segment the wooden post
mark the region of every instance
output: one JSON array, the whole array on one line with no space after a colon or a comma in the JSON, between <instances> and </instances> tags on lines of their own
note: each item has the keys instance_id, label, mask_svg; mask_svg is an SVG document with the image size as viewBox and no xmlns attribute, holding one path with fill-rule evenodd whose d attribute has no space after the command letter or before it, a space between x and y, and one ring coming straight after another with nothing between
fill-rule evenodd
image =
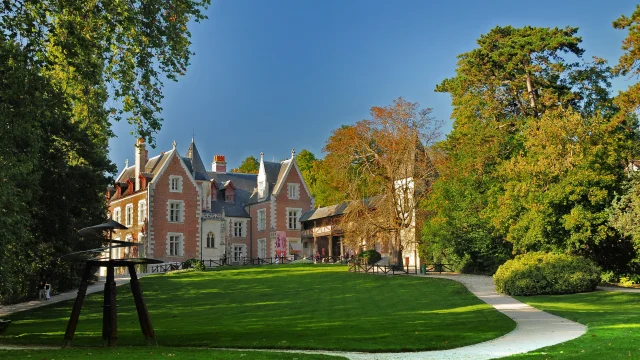
<instances>
[{"instance_id":1,"label":"wooden post","mask_svg":"<svg viewBox=\"0 0 640 360\"><path fill-rule=\"evenodd\" d=\"M329 247L328 251L328 255L330 259L330 261L333 261L333 224L330 224L330 230L328 246Z\"/></svg>"},{"instance_id":2,"label":"wooden post","mask_svg":"<svg viewBox=\"0 0 640 360\"><path fill-rule=\"evenodd\" d=\"M344 240L342 237L340 240L340 254L341 258L345 259L344 258Z\"/></svg>"},{"instance_id":3,"label":"wooden post","mask_svg":"<svg viewBox=\"0 0 640 360\"><path fill-rule=\"evenodd\" d=\"M130 284L136 307L141 328L146 340L147 345L157 345L157 342L155 338L155 334L144 299L135 269L135 265L128 265L131 278Z\"/></svg>"},{"instance_id":4,"label":"wooden post","mask_svg":"<svg viewBox=\"0 0 640 360\"><path fill-rule=\"evenodd\" d=\"M313 241L313 245L312 256L314 260L314 264L316 260L317 248L317 239L314 233Z\"/></svg>"},{"instance_id":5,"label":"wooden post","mask_svg":"<svg viewBox=\"0 0 640 360\"><path fill-rule=\"evenodd\" d=\"M81 310L88 286L88 281L92 273L93 266L86 264L82 279L79 287L77 296L71 314L67 327L64 338L62 347L65 348L71 345L72 340L75 333L79 318Z\"/></svg>"},{"instance_id":6,"label":"wooden post","mask_svg":"<svg viewBox=\"0 0 640 360\"><path fill-rule=\"evenodd\" d=\"M106 346L117 346L117 315L116 290L114 272L114 264L107 264L107 276L104 293L103 324L103 339Z\"/></svg>"}]
</instances>

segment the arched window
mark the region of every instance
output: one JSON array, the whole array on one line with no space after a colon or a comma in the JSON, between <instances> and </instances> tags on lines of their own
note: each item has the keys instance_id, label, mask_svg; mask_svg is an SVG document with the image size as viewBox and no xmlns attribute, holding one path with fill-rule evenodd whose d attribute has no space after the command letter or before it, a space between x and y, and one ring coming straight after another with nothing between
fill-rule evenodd
<instances>
[{"instance_id":1,"label":"arched window","mask_svg":"<svg viewBox=\"0 0 640 360\"><path fill-rule=\"evenodd\" d=\"M215 248L215 236L214 232L209 232L207 235L207 248Z\"/></svg>"}]
</instances>

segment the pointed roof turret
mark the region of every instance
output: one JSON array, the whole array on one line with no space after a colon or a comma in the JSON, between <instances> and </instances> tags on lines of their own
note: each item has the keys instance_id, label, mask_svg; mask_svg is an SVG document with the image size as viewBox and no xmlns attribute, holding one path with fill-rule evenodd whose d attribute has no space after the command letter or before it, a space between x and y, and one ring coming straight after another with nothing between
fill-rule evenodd
<instances>
[{"instance_id":1,"label":"pointed roof turret","mask_svg":"<svg viewBox=\"0 0 640 360\"><path fill-rule=\"evenodd\" d=\"M196 180L205 180L209 181L210 179L205 168L196 146L193 138L191 143L186 154L186 157L189 161L191 166L190 167Z\"/></svg>"}]
</instances>

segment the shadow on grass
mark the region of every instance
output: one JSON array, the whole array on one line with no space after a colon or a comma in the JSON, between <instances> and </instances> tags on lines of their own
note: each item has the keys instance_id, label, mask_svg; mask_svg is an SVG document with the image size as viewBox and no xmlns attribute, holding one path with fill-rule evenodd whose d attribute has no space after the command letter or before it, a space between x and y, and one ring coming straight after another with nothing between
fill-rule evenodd
<instances>
[{"instance_id":1,"label":"shadow on grass","mask_svg":"<svg viewBox=\"0 0 640 360\"><path fill-rule=\"evenodd\" d=\"M349 273L341 266L298 266L282 265L151 276L140 280L159 344L167 346L350 350L355 351L410 351L452 348L485 341L502 335L512 330L515 324L508 318L477 299L460 284L449 280ZM73 302L69 301L13 315L13 323L3 342L18 344L39 344L60 345ZM118 344L123 345L139 345L144 343L129 286L118 286ZM102 294L94 294L86 298L74 342L75 346L101 345Z\"/></svg>"}]
</instances>

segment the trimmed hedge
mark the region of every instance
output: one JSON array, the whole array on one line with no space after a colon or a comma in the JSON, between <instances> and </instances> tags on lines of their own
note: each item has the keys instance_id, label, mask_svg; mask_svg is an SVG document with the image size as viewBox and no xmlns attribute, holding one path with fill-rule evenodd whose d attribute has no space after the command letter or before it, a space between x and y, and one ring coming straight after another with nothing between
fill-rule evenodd
<instances>
[{"instance_id":1,"label":"trimmed hedge","mask_svg":"<svg viewBox=\"0 0 640 360\"><path fill-rule=\"evenodd\" d=\"M372 250L367 250L362 252L357 256L363 260L366 260L367 264L371 265L376 263L382 259L382 258L381 254L374 249L370 249Z\"/></svg>"},{"instance_id":2,"label":"trimmed hedge","mask_svg":"<svg viewBox=\"0 0 640 360\"><path fill-rule=\"evenodd\" d=\"M510 295L566 294L593 291L600 282L601 272L599 267L592 261L582 257L564 254L535 252L517 256L500 266L493 277L497 291Z\"/></svg>"}]
</instances>

